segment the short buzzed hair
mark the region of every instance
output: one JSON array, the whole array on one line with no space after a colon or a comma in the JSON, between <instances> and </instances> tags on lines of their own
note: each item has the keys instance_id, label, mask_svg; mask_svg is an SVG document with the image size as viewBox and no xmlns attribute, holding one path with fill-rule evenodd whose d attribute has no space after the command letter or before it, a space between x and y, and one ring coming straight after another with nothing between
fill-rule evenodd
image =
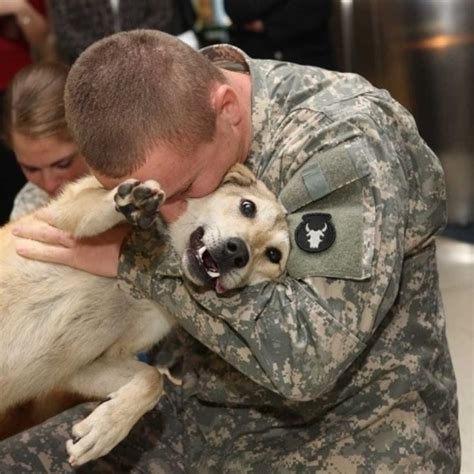
<instances>
[{"instance_id":1,"label":"short buzzed hair","mask_svg":"<svg viewBox=\"0 0 474 474\"><path fill-rule=\"evenodd\" d=\"M211 141L215 133L216 115L210 103L210 92L213 84L226 82L221 70L202 55L175 37L155 30L135 30L115 34L97 42L84 51L72 67L67 81L65 95L66 116L73 138L92 169L107 177L120 178L130 174L144 163L147 152L153 147L161 143L181 151L190 151L199 144Z\"/></svg>"}]
</instances>

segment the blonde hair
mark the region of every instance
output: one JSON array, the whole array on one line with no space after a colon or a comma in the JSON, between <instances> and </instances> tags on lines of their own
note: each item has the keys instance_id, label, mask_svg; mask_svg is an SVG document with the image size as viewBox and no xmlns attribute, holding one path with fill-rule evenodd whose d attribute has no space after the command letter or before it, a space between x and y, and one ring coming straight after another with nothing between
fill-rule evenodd
<instances>
[{"instance_id":1,"label":"blonde hair","mask_svg":"<svg viewBox=\"0 0 474 474\"><path fill-rule=\"evenodd\" d=\"M198 144L211 141L215 133L216 115L210 101L211 86L225 81L225 77L220 70L202 55L175 37L156 30L135 30L112 35L97 42L82 53L72 67L67 81L65 95L66 116L74 139L91 168L107 177L120 178L132 173L144 163L147 152L155 146L163 143L179 151L191 152Z\"/></svg>"},{"instance_id":2,"label":"blonde hair","mask_svg":"<svg viewBox=\"0 0 474 474\"><path fill-rule=\"evenodd\" d=\"M65 118L64 101L64 90L69 68L63 64L50 62L46 62L28 66L17 73L8 88L5 96L4 113L4 138L8 145L12 146L12 133L16 132L29 137L38 138L57 136L66 141L72 141Z\"/></svg>"}]
</instances>

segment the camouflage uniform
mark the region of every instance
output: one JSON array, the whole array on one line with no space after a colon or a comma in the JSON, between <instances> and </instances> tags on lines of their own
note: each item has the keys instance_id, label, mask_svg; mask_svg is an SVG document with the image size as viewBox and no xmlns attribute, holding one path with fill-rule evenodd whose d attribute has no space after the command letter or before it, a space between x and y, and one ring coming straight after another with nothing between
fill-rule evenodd
<instances>
[{"instance_id":1,"label":"camouflage uniform","mask_svg":"<svg viewBox=\"0 0 474 474\"><path fill-rule=\"evenodd\" d=\"M174 449L176 468L169 470L169 453L161 444L147 452L132 472L172 472L261 473L328 472L340 473L435 472L459 472L460 454L455 380L445 334L445 321L439 289L433 235L446 221L443 173L437 158L419 136L413 118L384 91L377 90L359 76L270 61L252 61L234 48L223 46L202 50L218 66L251 74L253 90L252 110L253 144L246 164L279 196L289 212L292 246L287 275L277 283L263 283L224 297L197 290L181 278L178 260L172 249L136 233L125 245L120 264L121 284L138 297L154 298L174 313L185 330L177 333L186 352L183 361L183 388L170 390L179 424L171 436L159 438ZM322 252L311 252L298 242L297 232L308 216L325 216L331 227L333 238ZM89 473L99 465L112 467L124 448L119 446L113 454L89 466ZM162 418L156 429L170 424L169 414L160 406ZM153 419L149 413L142 422Z\"/></svg>"},{"instance_id":2,"label":"camouflage uniform","mask_svg":"<svg viewBox=\"0 0 474 474\"><path fill-rule=\"evenodd\" d=\"M10 216L10 220L15 220L38 209L43 206L46 205L49 200L48 194L37 186L30 182L27 182L19 192L15 198L13 208Z\"/></svg>"}]
</instances>

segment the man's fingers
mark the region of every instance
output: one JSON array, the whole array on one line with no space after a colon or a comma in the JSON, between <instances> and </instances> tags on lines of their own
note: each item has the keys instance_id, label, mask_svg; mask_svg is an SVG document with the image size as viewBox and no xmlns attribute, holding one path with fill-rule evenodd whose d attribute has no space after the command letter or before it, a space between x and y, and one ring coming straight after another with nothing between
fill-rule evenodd
<instances>
[{"instance_id":1,"label":"man's fingers","mask_svg":"<svg viewBox=\"0 0 474 474\"><path fill-rule=\"evenodd\" d=\"M33 240L17 238L15 244L16 252L20 255L27 258L47 262L53 262L65 264L70 260L71 249L60 246L54 246Z\"/></svg>"},{"instance_id":2,"label":"man's fingers","mask_svg":"<svg viewBox=\"0 0 474 474\"><path fill-rule=\"evenodd\" d=\"M24 239L29 239L43 243L71 248L75 245L75 239L68 233L52 226L41 220L35 220L19 224L13 228L12 232L16 237L20 237Z\"/></svg>"},{"instance_id":3,"label":"man's fingers","mask_svg":"<svg viewBox=\"0 0 474 474\"><path fill-rule=\"evenodd\" d=\"M97 236L78 240L74 240L70 235L44 223L31 222L19 224L14 232L16 252L21 256L28 258L45 262L62 264L100 276L115 278L117 273L120 251L123 242L130 230L130 226L119 226Z\"/></svg>"}]
</instances>

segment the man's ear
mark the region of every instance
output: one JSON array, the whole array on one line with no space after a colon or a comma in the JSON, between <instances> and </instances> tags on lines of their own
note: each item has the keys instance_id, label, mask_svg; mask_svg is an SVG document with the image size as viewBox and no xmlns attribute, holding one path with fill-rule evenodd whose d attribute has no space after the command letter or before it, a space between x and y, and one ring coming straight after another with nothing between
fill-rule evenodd
<instances>
[{"instance_id":1,"label":"man's ear","mask_svg":"<svg viewBox=\"0 0 474 474\"><path fill-rule=\"evenodd\" d=\"M234 88L225 83L215 88L212 94L212 102L217 115L226 119L226 121L232 125L237 125L242 119L242 113L241 106L238 95Z\"/></svg>"},{"instance_id":2,"label":"man's ear","mask_svg":"<svg viewBox=\"0 0 474 474\"><path fill-rule=\"evenodd\" d=\"M235 184L239 186L250 186L256 183L256 177L248 168L241 164L236 164L231 168L223 178L222 185L229 184Z\"/></svg>"}]
</instances>

